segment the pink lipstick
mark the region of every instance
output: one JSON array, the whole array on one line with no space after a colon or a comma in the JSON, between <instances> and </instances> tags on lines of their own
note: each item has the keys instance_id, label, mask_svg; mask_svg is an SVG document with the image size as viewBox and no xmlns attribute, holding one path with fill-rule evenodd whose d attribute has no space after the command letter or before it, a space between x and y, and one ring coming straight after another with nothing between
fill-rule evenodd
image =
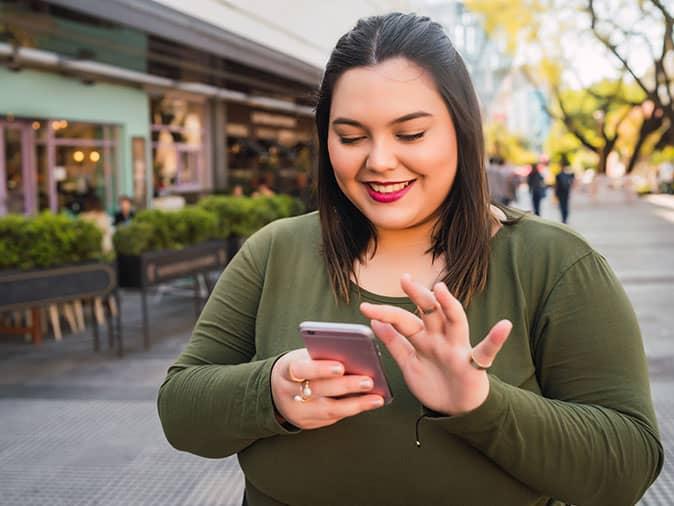
<instances>
[{"instance_id":1,"label":"pink lipstick","mask_svg":"<svg viewBox=\"0 0 674 506\"><path fill-rule=\"evenodd\" d=\"M403 188L397 191L393 192L389 192L385 193L376 191L370 184L365 183L366 188L368 193L371 198L377 202L384 203L389 203L394 202L402 198L412 187L416 180L412 180ZM379 185L385 185L382 183L376 183ZM396 183L390 183L393 184L398 184Z\"/></svg>"}]
</instances>

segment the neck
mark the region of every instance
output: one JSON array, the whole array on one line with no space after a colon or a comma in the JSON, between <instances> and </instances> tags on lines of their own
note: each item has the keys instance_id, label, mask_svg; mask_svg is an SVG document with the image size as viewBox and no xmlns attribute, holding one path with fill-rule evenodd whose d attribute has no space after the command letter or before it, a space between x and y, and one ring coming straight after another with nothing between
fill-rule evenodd
<instances>
[{"instance_id":1,"label":"neck","mask_svg":"<svg viewBox=\"0 0 674 506\"><path fill-rule=\"evenodd\" d=\"M435 221L428 222L408 229L377 229L377 253L395 253L399 255L412 254L423 254L431 248L432 242L432 232Z\"/></svg>"}]
</instances>

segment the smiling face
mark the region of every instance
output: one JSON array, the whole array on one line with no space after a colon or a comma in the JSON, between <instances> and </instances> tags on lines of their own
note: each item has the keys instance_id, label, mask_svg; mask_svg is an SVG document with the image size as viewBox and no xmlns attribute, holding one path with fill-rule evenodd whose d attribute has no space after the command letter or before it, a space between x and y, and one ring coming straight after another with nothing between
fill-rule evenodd
<instances>
[{"instance_id":1,"label":"smiling face","mask_svg":"<svg viewBox=\"0 0 674 506\"><path fill-rule=\"evenodd\" d=\"M446 105L429 73L406 58L393 58L373 66L353 68L347 71L336 81L331 103L328 138L328 152L337 182L342 191L373 225L379 231L409 229L434 223L439 208L451 189L457 171L457 146L455 130Z\"/></svg>"}]
</instances>

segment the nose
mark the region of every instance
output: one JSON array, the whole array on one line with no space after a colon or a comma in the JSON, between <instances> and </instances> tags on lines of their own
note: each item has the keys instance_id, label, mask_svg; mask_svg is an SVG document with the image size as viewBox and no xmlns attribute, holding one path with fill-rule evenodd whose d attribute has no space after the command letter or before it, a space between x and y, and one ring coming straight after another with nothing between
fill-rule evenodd
<instances>
[{"instance_id":1,"label":"nose","mask_svg":"<svg viewBox=\"0 0 674 506\"><path fill-rule=\"evenodd\" d=\"M378 172L392 170L397 167L398 163L394 148L385 139L380 139L372 141L371 147L366 160L366 168L370 170Z\"/></svg>"}]
</instances>

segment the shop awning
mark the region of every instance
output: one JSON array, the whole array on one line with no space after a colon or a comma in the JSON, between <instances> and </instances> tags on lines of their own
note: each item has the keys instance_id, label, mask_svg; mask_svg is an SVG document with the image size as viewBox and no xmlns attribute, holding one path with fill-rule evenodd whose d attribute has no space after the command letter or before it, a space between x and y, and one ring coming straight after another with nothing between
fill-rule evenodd
<instances>
[{"instance_id":1,"label":"shop awning","mask_svg":"<svg viewBox=\"0 0 674 506\"><path fill-rule=\"evenodd\" d=\"M177 41L181 43L236 62L315 87L321 81L322 69L291 56L195 18L191 17L151 0L107 0L103 2L93 2L89 0L47 0L48 3L78 11L97 17L123 24L164 38Z\"/></svg>"}]
</instances>

